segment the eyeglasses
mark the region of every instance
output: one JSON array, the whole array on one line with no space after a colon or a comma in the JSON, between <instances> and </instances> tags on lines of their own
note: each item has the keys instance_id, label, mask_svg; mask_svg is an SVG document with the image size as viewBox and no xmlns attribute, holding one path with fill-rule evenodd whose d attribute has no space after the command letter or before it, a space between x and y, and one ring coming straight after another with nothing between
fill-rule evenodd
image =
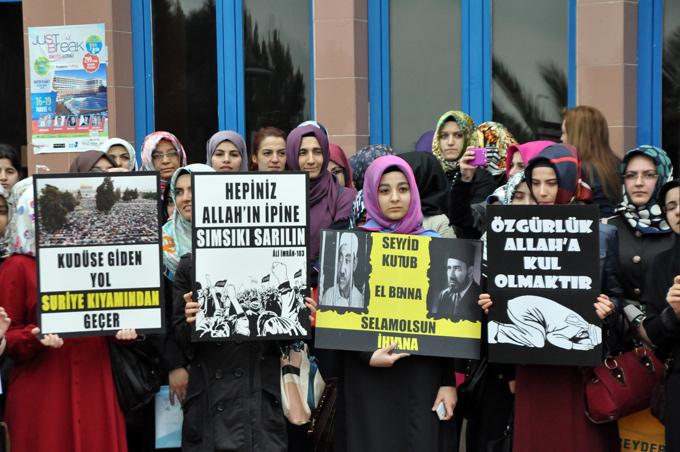
<instances>
[{"instance_id":1,"label":"eyeglasses","mask_svg":"<svg viewBox=\"0 0 680 452\"><path fill-rule=\"evenodd\" d=\"M626 172L623 177L627 181L637 181L641 176L643 180L649 181L658 179L658 174L653 171L648 171L643 173L635 172Z\"/></svg>"},{"instance_id":2,"label":"eyeglasses","mask_svg":"<svg viewBox=\"0 0 680 452\"><path fill-rule=\"evenodd\" d=\"M152 160L157 161L161 161L165 159L166 158L170 160L177 159L179 158L179 153L176 151L169 151L171 152L163 153L155 153L157 152L152 153Z\"/></svg>"}]
</instances>

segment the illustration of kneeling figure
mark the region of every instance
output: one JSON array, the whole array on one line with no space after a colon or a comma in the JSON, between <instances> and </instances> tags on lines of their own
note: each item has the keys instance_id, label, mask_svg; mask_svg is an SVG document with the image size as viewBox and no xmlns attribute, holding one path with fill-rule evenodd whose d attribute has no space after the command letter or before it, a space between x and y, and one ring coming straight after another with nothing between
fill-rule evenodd
<instances>
[{"instance_id":1,"label":"illustration of kneeling figure","mask_svg":"<svg viewBox=\"0 0 680 452\"><path fill-rule=\"evenodd\" d=\"M577 313L566 307L552 300L542 297L530 295L513 298L508 301L507 313L511 323L501 323L493 320L488 323L488 333L489 343L510 344L527 347L543 348L546 341L559 348L570 350L591 350L602 342L602 332L601 327L589 323Z\"/></svg>"}]
</instances>

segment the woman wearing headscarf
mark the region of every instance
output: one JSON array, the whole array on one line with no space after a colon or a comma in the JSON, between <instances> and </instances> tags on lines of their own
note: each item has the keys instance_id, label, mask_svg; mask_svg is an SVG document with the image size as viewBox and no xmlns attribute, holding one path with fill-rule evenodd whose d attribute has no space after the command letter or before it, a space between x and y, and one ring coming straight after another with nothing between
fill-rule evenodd
<instances>
[{"instance_id":1,"label":"woman wearing headscarf","mask_svg":"<svg viewBox=\"0 0 680 452\"><path fill-rule=\"evenodd\" d=\"M123 452L127 450L124 418L118 403L106 337L83 337L63 339L53 334L40 335L37 326L37 275L35 257L34 201L32 184L27 184L19 194L15 215L12 221L13 253L0 268L0 297L12 322L6 336L7 342L6 354L14 360L6 406L6 418L13 451L81 451L90 450ZM133 338L119 330L117 338Z\"/></svg>"},{"instance_id":2,"label":"woman wearing headscarf","mask_svg":"<svg viewBox=\"0 0 680 452\"><path fill-rule=\"evenodd\" d=\"M13 215L13 208L9 203L10 194L4 187L0 186L0 266L10 254L10 241L8 227L10 221Z\"/></svg>"},{"instance_id":3,"label":"woman wearing headscarf","mask_svg":"<svg viewBox=\"0 0 680 452\"><path fill-rule=\"evenodd\" d=\"M531 452L547 450L558 452L612 452L620 449L616 423L596 424L588 420L585 413L585 384L588 374L587 369L571 366L517 365L516 370L516 384L513 441L513 452ZM580 164L575 149L567 145L555 144L546 148L530 161L525 172L532 195L538 205L563 205L575 203L589 203L593 197L590 188L582 181ZM617 279L618 267L618 244L615 228L609 225L600 225L599 231L601 283L600 294L595 300L583 300L584 306L594 306L596 314L603 323L603 329L609 329L609 319L622 299L622 290ZM480 294L479 304L487 313L492 304L490 294ZM489 325L488 334L490 343L497 339L497 332Z\"/></svg>"},{"instance_id":4,"label":"woman wearing headscarf","mask_svg":"<svg viewBox=\"0 0 680 452\"><path fill-rule=\"evenodd\" d=\"M675 179L665 184L658 195L658 201L666 215L665 221L670 225L674 239L672 247L658 254L654 260L653 271L648 272L642 302L647 306L646 317L638 328L643 338L657 347L656 354L663 360L670 362L670 367L666 373L666 380L663 388L665 400L665 450L670 451L680 450L680 392L680 366L677 361L680 356L680 179Z\"/></svg>"},{"instance_id":5,"label":"woman wearing headscarf","mask_svg":"<svg viewBox=\"0 0 680 452\"><path fill-rule=\"evenodd\" d=\"M337 452L369 450L376 452L401 450L446 451L455 450L456 438L455 424L451 420L456 398L453 360L438 357L408 356L404 353L395 353L393 346L370 352L338 352L341 376L338 393L335 431ZM374 161L366 172L363 191L368 221L361 229L372 232L437 236L435 232L423 228L419 193L413 173L405 161L395 156L383 156ZM446 410L445 421L440 421L434 410L441 402L445 405Z\"/></svg>"},{"instance_id":6,"label":"woman wearing headscarf","mask_svg":"<svg viewBox=\"0 0 680 452\"><path fill-rule=\"evenodd\" d=\"M352 203L357 193L352 189L341 187L328 169L330 157L327 134L322 128L312 123L296 127L290 133L286 142L287 169L295 171L305 171L309 174L310 182L309 196L310 210L310 262L316 262L319 256L321 230L330 228L343 229L347 227Z\"/></svg>"},{"instance_id":7,"label":"woman wearing headscarf","mask_svg":"<svg viewBox=\"0 0 680 452\"><path fill-rule=\"evenodd\" d=\"M466 238L477 239L484 232L486 225L486 200L478 203L471 203L473 184L460 183L452 187L448 201L448 215L459 238ZM504 177L509 180L512 176L524 170L529 161L545 148L555 143L551 141L535 141L522 144L510 144L507 149L505 157L505 162ZM494 199L500 199L504 197L505 185L495 189L491 195Z\"/></svg>"},{"instance_id":8,"label":"woman wearing headscarf","mask_svg":"<svg viewBox=\"0 0 680 452\"><path fill-rule=\"evenodd\" d=\"M355 190L361 190L363 186L364 176L367 169L373 161L379 157L387 155L394 155L394 152L389 145L377 144L372 144L361 149L355 154L351 156L349 160L352 171L352 174Z\"/></svg>"},{"instance_id":9,"label":"woman wearing headscarf","mask_svg":"<svg viewBox=\"0 0 680 452\"><path fill-rule=\"evenodd\" d=\"M80 153L72 162L69 169L69 173L107 172L116 167L115 161L108 155L101 151L91 150Z\"/></svg>"},{"instance_id":10,"label":"woman wearing headscarf","mask_svg":"<svg viewBox=\"0 0 680 452\"><path fill-rule=\"evenodd\" d=\"M280 350L275 341L191 342L191 325L195 320L198 303L191 301L193 260L191 252L191 228L192 216L191 172L213 171L205 165L190 165L177 170L171 181L171 185L176 207L172 218L164 227L164 264L174 281L174 301L173 330L176 341L188 358L189 379L183 404L182 449L186 451L228 450L233 451L263 451L282 452L287 450L286 422L280 403Z\"/></svg>"},{"instance_id":11,"label":"woman wearing headscarf","mask_svg":"<svg viewBox=\"0 0 680 452\"><path fill-rule=\"evenodd\" d=\"M136 152L133 146L127 141L120 138L109 138L101 145L100 150L110 156L115 163L115 166L122 168L128 171L137 171L138 167L136 157Z\"/></svg>"},{"instance_id":12,"label":"woman wearing headscarf","mask_svg":"<svg viewBox=\"0 0 680 452\"><path fill-rule=\"evenodd\" d=\"M161 180L161 190L164 190L171 177L178 168L187 164L187 159L185 151L181 143L176 136L171 133L164 131L156 131L146 136L142 145L142 169L146 171L159 171Z\"/></svg>"},{"instance_id":13,"label":"woman wearing headscarf","mask_svg":"<svg viewBox=\"0 0 680 452\"><path fill-rule=\"evenodd\" d=\"M333 144L329 144L330 157L328 169L335 177L340 185L347 188L353 188L352 171L349 161L343 149L339 145Z\"/></svg>"},{"instance_id":14,"label":"woman wearing headscarf","mask_svg":"<svg viewBox=\"0 0 680 452\"><path fill-rule=\"evenodd\" d=\"M206 164L210 166L217 172L244 172L248 171L248 156L245 142L241 135L234 131L227 130L215 133L206 143Z\"/></svg>"},{"instance_id":15,"label":"woman wearing headscarf","mask_svg":"<svg viewBox=\"0 0 680 452\"><path fill-rule=\"evenodd\" d=\"M428 153L414 151L401 154L398 156L407 162L413 171L420 196L424 228L436 231L441 237L450 238L456 237L448 217L444 213L446 206L446 198L448 187L447 181L444 173L435 157Z\"/></svg>"},{"instance_id":16,"label":"woman wearing headscarf","mask_svg":"<svg viewBox=\"0 0 680 452\"><path fill-rule=\"evenodd\" d=\"M653 270L652 263L656 255L670 248L674 241L672 231L664 216L658 196L662 186L672 178L672 165L665 151L656 147L643 145L627 152L619 166L620 173L623 184L623 201L615 208L616 215L602 221L617 227L619 242L620 280L623 288L626 302L640 305L646 274Z\"/></svg>"}]
</instances>

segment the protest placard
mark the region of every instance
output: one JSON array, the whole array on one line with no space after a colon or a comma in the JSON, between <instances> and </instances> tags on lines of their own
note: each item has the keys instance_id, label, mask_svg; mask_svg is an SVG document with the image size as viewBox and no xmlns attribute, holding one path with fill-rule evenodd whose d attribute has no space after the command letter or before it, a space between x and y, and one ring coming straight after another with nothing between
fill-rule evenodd
<instances>
[{"instance_id":1,"label":"protest placard","mask_svg":"<svg viewBox=\"0 0 680 452\"><path fill-rule=\"evenodd\" d=\"M161 333L164 328L164 301L161 280L161 250L159 216L159 179L156 173L114 173L105 175L93 173L89 174L34 175L36 240L36 253L38 276L39 325L43 333L57 333L64 336L87 336L115 334L119 329L134 328L140 333Z\"/></svg>"},{"instance_id":2,"label":"protest placard","mask_svg":"<svg viewBox=\"0 0 680 452\"><path fill-rule=\"evenodd\" d=\"M370 233L358 231L323 231L322 237L320 289L315 338L316 347L360 351L371 351L397 343L397 350L421 355L469 358L478 358L481 332L481 311L477 305L480 277L481 243L474 241L392 234Z\"/></svg>"},{"instance_id":3,"label":"protest placard","mask_svg":"<svg viewBox=\"0 0 680 452\"><path fill-rule=\"evenodd\" d=\"M308 337L310 333L309 312L304 303L304 296L307 290L308 222L308 178L306 173L288 172L284 173L192 173L193 205L192 223L195 293L200 306L192 336L193 340L225 340L297 338Z\"/></svg>"},{"instance_id":4,"label":"protest placard","mask_svg":"<svg viewBox=\"0 0 680 452\"><path fill-rule=\"evenodd\" d=\"M597 206L487 206L488 289L494 304L489 313L488 336L490 361L523 364L596 365L602 361L602 328L593 306L600 292L599 247L599 212Z\"/></svg>"}]
</instances>

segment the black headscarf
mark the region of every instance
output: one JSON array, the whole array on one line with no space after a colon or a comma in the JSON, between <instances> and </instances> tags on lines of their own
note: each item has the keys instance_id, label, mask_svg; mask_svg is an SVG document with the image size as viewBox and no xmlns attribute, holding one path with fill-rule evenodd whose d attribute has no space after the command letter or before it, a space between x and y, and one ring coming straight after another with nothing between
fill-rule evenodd
<instances>
[{"instance_id":1,"label":"black headscarf","mask_svg":"<svg viewBox=\"0 0 680 452\"><path fill-rule=\"evenodd\" d=\"M436 157L429 153L414 151L397 155L405 160L413 170L417 186L420 193L422 214L425 216L431 216L443 214L445 209L446 197L448 188L446 176Z\"/></svg>"}]
</instances>

